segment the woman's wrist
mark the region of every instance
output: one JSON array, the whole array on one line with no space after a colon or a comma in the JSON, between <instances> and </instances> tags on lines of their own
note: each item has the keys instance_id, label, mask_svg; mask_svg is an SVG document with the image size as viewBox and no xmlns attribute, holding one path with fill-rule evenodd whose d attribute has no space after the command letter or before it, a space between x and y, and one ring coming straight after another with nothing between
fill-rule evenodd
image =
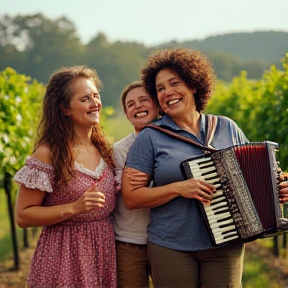
<instances>
[{"instance_id":1,"label":"woman's wrist","mask_svg":"<svg viewBox=\"0 0 288 288\"><path fill-rule=\"evenodd\" d=\"M73 211L73 206L71 206L71 209L68 205L66 206L61 211L60 209L60 214L61 218L66 219L64 220L71 218L73 216L74 216L75 213Z\"/></svg>"}]
</instances>

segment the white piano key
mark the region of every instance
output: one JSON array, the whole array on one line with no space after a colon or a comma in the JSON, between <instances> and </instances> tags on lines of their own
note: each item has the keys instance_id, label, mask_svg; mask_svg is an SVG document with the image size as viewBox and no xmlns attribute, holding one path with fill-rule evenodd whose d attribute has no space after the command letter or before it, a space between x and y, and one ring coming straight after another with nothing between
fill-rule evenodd
<instances>
[{"instance_id":1,"label":"white piano key","mask_svg":"<svg viewBox=\"0 0 288 288\"><path fill-rule=\"evenodd\" d=\"M218 227L220 231L221 230L222 232L222 228L224 229L225 227L221 227L220 229L220 226L229 224L233 224L235 228L236 228L234 224L233 218L229 219L220 223L216 222L218 223L212 223L212 225L210 225L211 230L213 231L215 230L213 229ZM228 227L230 227L229 225Z\"/></svg>"},{"instance_id":2,"label":"white piano key","mask_svg":"<svg viewBox=\"0 0 288 288\"><path fill-rule=\"evenodd\" d=\"M217 172L214 172L208 175L206 175L205 174L204 179L209 179L205 181L207 181L212 180L209 178L215 178L216 176L219 181L219 174L218 176Z\"/></svg>"},{"instance_id":3,"label":"white piano key","mask_svg":"<svg viewBox=\"0 0 288 288\"><path fill-rule=\"evenodd\" d=\"M215 171L215 167L208 167L210 168L205 168L198 171L193 171L192 169L192 173L195 178L199 176L203 176L201 175L206 176L202 174L213 171ZM207 174L208 176L210 175L208 174Z\"/></svg>"},{"instance_id":4,"label":"white piano key","mask_svg":"<svg viewBox=\"0 0 288 288\"><path fill-rule=\"evenodd\" d=\"M216 228L213 232L213 229L212 229L214 237L216 237L220 235L223 235L223 232L234 231L236 231L236 227L235 225L232 225L225 227L217 229Z\"/></svg>"},{"instance_id":5,"label":"white piano key","mask_svg":"<svg viewBox=\"0 0 288 288\"><path fill-rule=\"evenodd\" d=\"M218 245L223 243L227 243L228 242L236 239L240 237L237 235L234 236L232 236L228 238L218 237L220 238L215 239L215 243Z\"/></svg>"},{"instance_id":6,"label":"white piano key","mask_svg":"<svg viewBox=\"0 0 288 288\"><path fill-rule=\"evenodd\" d=\"M225 202L220 202L212 206L211 205L208 207L207 208L208 211L212 210L216 211L218 207L226 206L227 208L227 203Z\"/></svg>"},{"instance_id":7,"label":"white piano key","mask_svg":"<svg viewBox=\"0 0 288 288\"><path fill-rule=\"evenodd\" d=\"M237 232L235 231L222 235L219 235L214 238L218 240L221 239L226 239L226 242L228 237L229 239L232 235L233 238L233 236L237 236Z\"/></svg>"},{"instance_id":8,"label":"white piano key","mask_svg":"<svg viewBox=\"0 0 288 288\"><path fill-rule=\"evenodd\" d=\"M211 219L208 218L208 220L211 225L214 223L219 223L219 226L221 222L222 222L224 221L220 221L220 220L231 217L231 213L229 212L225 212L222 214L220 214L213 218L209 218Z\"/></svg>"},{"instance_id":9,"label":"white piano key","mask_svg":"<svg viewBox=\"0 0 288 288\"><path fill-rule=\"evenodd\" d=\"M215 201L211 201L210 207L211 206L212 208L215 204L216 206L216 203L221 202L226 202L226 198L227 197L223 196L216 199L212 199Z\"/></svg>"},{"instance_id":10,"label":"white piano key","mask_svg":"<svg viewBox=\"0 0 288 288\"><path fill-rule=\"evenodd\" d=\"M224 195L224 193L222 189L220 190L219 190L215 193L213 194L213 198L217 198L216 197Z\"/></svg>"},{"instance_id":11,"label":"white piano key","mask_svg":"<svg viewBox=\"0 0 288 288\"><path fill-rule=\"evenodd\" d=\"M219 181L219 180L218 176L216 172L212 174L204 176L195 176L195 178L192 170L193 178L199 179L205 181L210 184L214 184L212 183L215 182ZM208 179L210 178L214 178L212 179ZM219 184L218 188L220 186ZM218 177L216 178L213 177Z\"/></svg>"},{"instance_id":12,"label":"white piano key","mask_svg":"<svg viewBox=\"0 0 288 288\"><path fill-rule=\"evenodd\" d=\"M215 212L215 210L212 210L212 208L208 207L205 209L205 214L206 212L207 217L210 216L214 217L215 215L216 210ZM217 211L218 212L220 212L224 210L227 210L227 206L226 205L222 207L217 209ZM224 202L223 204L225 204Z\"/></svg>"},{"instance_id":13,"label":"white piano key","mask_svg":"<svg viewBox=\"0 0 288 288\"><path fill-rule=\"evenodd\" d=\"M217 244L230 241L234 239L240 238L239 237L236 231L234 232L236 233L227 236L226 238L224 235L220 235L216 237L214 237L215 241Z\"/></svg>"}]
</instances>

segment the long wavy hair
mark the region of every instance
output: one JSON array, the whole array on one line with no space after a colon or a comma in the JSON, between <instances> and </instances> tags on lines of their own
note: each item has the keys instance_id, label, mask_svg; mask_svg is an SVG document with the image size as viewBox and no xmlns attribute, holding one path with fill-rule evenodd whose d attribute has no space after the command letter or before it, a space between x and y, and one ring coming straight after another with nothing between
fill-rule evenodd
<instances>
[{"instance_id":1,"label":"long wavy hair","mask_svg":"<svg viewBox=\"0 0 288 288\"><path fill-rule=\"evenodd\" d=\"M104 86L95 70L84 66L73 66L75 67L62 68L54 72L50 78L43 101L43 111L41 120L37 130L37 138L34 149L43 144L50 148L50 155L54 171L54 179L57 187L66 186L68 182L75 174L75 154L73 150L73 146L75 135L72 123L70 117L65 116L64 110L69 106L74 93L73 88L73 84L76 79L83 78L91 79L99 91ZM92 129L91 141L98 150L103 158L115 174L115 168L113 163L112 150L112 146L107 139L100 125L96 124Z\"/></svg>"}]
</instances>

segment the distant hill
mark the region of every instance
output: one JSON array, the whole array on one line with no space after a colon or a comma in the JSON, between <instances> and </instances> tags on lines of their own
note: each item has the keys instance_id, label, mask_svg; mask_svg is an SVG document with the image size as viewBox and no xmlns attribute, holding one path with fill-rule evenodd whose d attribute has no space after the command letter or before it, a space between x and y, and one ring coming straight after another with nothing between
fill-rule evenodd
<instances>
[{"instance_id":1,"label":"distant hill","mask_svg":"<svg viewBox=\"0 0 288 288\"><path fill-rule=\"evenodd\" d=\"M281 58L288 52L288 32L274 31L260 31L262 32L244 33L236 33L213 36L200 40L196 40L181 42L174 41L165 43L154 48L185 47L202 51L203 53L208 52L214 52L218 51L233 55L242 61L249 61L254 60L269 63L279 63Z\"/></svg>"}]
</instances>

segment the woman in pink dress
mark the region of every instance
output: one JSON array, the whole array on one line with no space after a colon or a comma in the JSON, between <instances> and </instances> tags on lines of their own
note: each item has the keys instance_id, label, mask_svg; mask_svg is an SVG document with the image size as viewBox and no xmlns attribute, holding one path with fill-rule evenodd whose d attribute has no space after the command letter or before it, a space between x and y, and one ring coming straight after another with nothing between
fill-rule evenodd
<instances>
[{"instance_id":1,"label":"woman in pink dress","mask_svg":"<svg viewBox=\"0 0 288 288\"><path fill-rule=\"evenodd\" d=\"M69 68L63 68L55 72L51 77L47 87L43 103L43 115L38 130L38 137L33 154L27 158L26 165L16 173L15 179L20 185L17 197L16 208L16 216L17 224L23 228L37 226L43 226L34 256L32 260L27 282L29 288L111 288L116 287L116 273L115 242L113 228L110 216L115 206L115 193L118 188L114 178L114 166L112 158L112 149L99 125L99 114L102 107L99 90L103 86L95 70L82 66L77 66Z\"/></svg>"}]
</instances>

